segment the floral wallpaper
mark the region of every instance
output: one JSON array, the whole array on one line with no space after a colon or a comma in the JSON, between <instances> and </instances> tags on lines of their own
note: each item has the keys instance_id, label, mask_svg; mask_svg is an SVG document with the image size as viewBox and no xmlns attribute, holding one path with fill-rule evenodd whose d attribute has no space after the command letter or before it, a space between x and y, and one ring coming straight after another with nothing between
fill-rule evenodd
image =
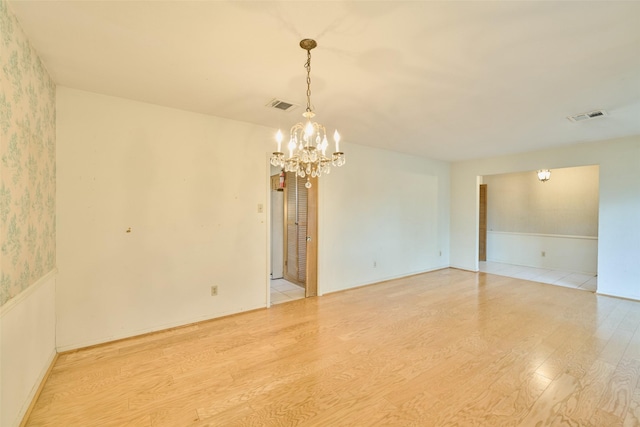
<instances>
[{"instance_id":1,"label":"floral wallpaper","mask_svg":"<svg viewBox=\"0 0 640 427\"><path fill-rule=\"evenodd\" d=\"M6 0L0 0L0 238L0 307L55 268L55 200L56 190L55 175L55 84L27 38Z\"/></svg>"}]
</instances>

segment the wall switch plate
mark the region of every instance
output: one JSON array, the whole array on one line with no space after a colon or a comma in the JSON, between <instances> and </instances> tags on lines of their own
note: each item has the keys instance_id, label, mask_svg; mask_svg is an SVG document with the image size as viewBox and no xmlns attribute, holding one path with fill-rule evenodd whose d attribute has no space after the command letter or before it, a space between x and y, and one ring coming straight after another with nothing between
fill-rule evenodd
<instances>
[{"instance_id":1,"label":"wall switch plate","mask_svg":"<svg viewBox=\"0 0 640 427\"><path fill-rule=\"evenodd\" d=\"M211 285L211 296L217 296L218 294L218 287L217 285L213 285L212 287Z\"/></svg>"}]
</instances>

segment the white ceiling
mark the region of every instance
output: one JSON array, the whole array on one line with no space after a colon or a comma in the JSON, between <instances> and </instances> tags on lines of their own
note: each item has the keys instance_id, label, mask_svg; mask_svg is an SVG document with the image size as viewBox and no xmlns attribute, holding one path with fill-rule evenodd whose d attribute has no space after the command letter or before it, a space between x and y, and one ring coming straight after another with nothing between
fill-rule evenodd
<instances>
[{"instance_id":1,"label":"white ceiling","mask_svg":"<svg viewBox=\"0 0 640 427\"><path fill-rule=\"evenodd\" d=\"M316 38L319 47L312 51L312 98L318 122L341 131L347 152L349 142L451 161L499 155L594 140L640 134L640 1L289 1L13 1L9 3L57 84L65 86L284 129L299 121L305 104L305 51L297 45L302 38ZM566 116L604 108L610 115L582 123L571 123ZM264 107L274 97L303 106L289 113Z\"/></svg>"}]
</instances>

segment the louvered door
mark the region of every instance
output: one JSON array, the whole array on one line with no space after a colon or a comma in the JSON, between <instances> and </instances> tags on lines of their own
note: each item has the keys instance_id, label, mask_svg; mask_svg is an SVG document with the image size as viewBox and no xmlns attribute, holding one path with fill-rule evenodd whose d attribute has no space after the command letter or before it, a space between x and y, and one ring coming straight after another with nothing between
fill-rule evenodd
<instances>
[{"instance_id":1,"label":"louvered door","mask_svg":"<svg viewBox=\"0 0 640 427\"><path fill-rule=\"evenodd\" d=\"M306 280L306 263L307 211L308 191L305 185L306 180L298 177L293 173L288 172L286 175L286 185L285 189L286 203L286 246L285 269L285 279L299 284L304 285Z\"/></svg>"}]
</instances>

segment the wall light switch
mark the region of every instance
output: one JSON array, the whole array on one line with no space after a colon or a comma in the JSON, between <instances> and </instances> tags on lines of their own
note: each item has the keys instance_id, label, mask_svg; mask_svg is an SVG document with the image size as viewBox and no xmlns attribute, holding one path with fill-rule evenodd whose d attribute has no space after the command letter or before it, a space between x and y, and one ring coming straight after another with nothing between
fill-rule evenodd
<instances>
[{"instance_id":1,"label":"wall light switch","mask_svg":"<svg viewBox=\"0 0 640 427\"><path fill-rule=\"evenodd\" d=\"M259 213L263 213L264 207L263 209L263 204L258 204L257 207L257 212Z\"/></svg>"}]
</instances>

